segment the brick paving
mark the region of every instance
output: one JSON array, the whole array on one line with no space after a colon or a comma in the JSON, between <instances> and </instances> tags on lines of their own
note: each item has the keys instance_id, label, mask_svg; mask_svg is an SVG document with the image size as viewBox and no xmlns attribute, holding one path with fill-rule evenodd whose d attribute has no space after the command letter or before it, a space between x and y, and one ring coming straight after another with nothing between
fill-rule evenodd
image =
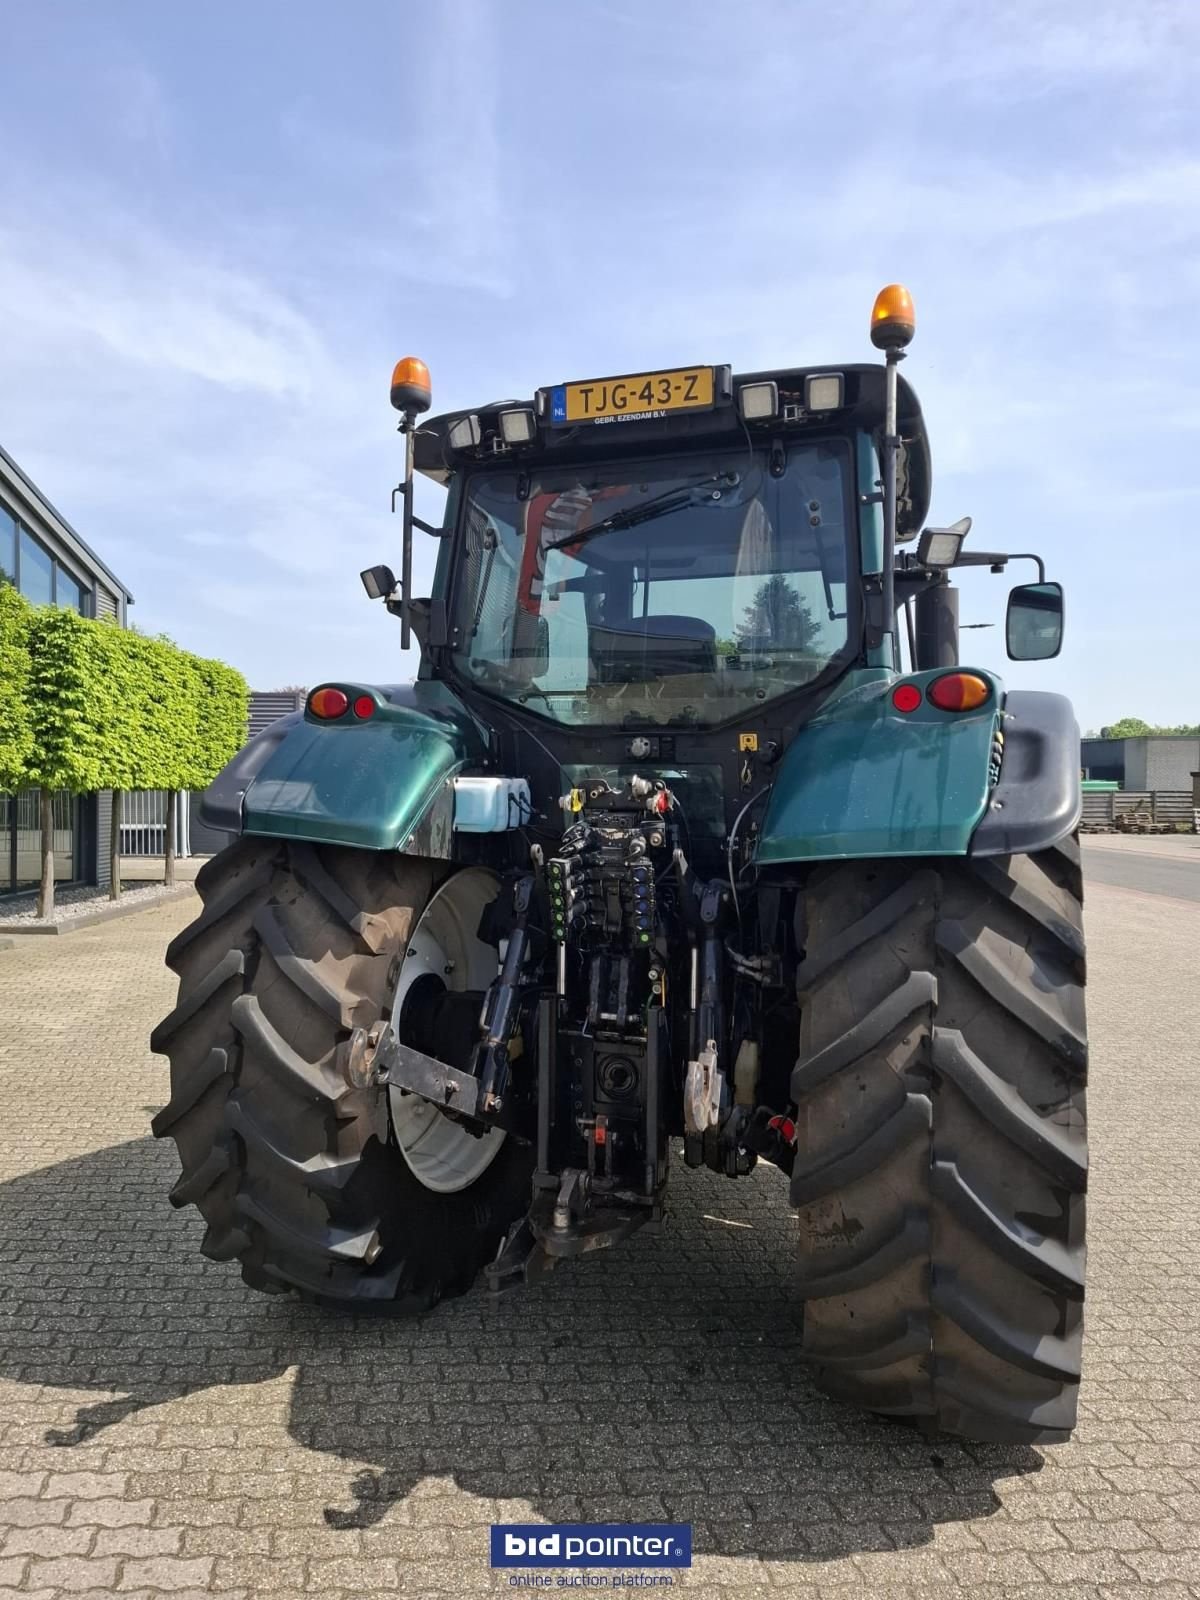
<instances>
[{"instance_id":1,"label":"brick paving","mask_svg":"<svg viewBox=\"0 0 1200 1600\"><path fill-rule=\"evenodd\" d=\"M28 941L0 955L0 1597L290 1596L456 1595L509 1586L487 1570L487 1526L494 1520L676 1520L694 1523L698 1559L680 1586L711 1596L1104 1596L1200 1597L1200 1251L1196 1072L1200 1031L1200 906L1098 886L1089 893L1094 1051L1090 1287L1081 1424L1073 1443L1043 1451L928 1440L822 1399L799 1364L784 1180L768 1168L741 1183L675 1170L672 1214L662 1230L493 1305L479 1292L412 1322L348 1317L245 1291L235 1269L199 1257L199 1218L166 1205L176 1154L148 1137L149 1118L166 1097L166 1065L147 1052L148 1029L173 1001L161 951L195 904L175 902L62 940Z\"/></svg>"}]
</instances>

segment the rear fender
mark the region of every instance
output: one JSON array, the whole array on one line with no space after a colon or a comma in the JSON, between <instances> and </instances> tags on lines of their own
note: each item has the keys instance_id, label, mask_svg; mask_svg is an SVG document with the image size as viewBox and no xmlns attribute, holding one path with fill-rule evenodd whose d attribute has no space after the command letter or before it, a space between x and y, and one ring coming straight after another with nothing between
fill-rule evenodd
<instances>
[{"instance_id":1,"label":"rear fender","mask_svg":"<svg viewBox=\"0 0 1200 1600\"><path fill-rule=\"evenodd\" d=\"M304 712L281 719L248 743L214 781L201 805L201 818L207 825L231 832L381 850L397 850L444 858L450 855L453 807L452 779L469 762L478 761L484 750L471 715L442 684L420 682L391 688L335 683L353 701L364 695L372 697L376 709L370 717L322 721Z\"/></svg>"},{"instance_id":2,"label":"rear fender","mask_svg":"<svg viewBox=\"0 0 1200 1600\"><path fill-rule=\"evenodd\" d=\"M876 679L830 704L826 712L801 728L785 751L768 806L755 860L760 867L807 861L924 855L964 856L988 808L1000 747L996 739L1004 695L1002 683L992 672L965 667L991 684L990 698L975 712L944 712L923 698L917 710L905 714L894 707L891 696L899 680L923 688L947 669Z\"/></svg>"},{"instance_id":3,"label":"rear fender","mask_svg":"<svg viewBox=\"0 0 1200 1600\"><path fill-rule=\"evenodd\" d=\"M1079 824L1082 808L1080 731L1070 702L1061 695L1035 691L1015 691L1007 695L1004 705L1004 746L1000 776L983 818L971 838L970 855L983 856L1029 853L1048 848L1072 833Z\"/></svg>"}]
</instances>

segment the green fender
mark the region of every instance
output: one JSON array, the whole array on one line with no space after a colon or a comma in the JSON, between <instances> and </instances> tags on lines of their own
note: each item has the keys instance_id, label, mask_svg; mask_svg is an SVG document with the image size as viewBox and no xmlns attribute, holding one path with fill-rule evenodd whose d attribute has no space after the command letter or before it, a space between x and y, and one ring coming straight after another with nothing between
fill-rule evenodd
<instances>
[{"instance_id":1,"label":"green fender","mask_svg":"<svg viewBox=\"0 0 1200 1600\"><path fill-rule=\"evenodd\" d=\"M988 682L992 692L978 711L943 712L923 698L917 709L905 714L894 707L891 694L899 681L923 688L947 669L911 674L900 680L890 673L863 675L827 704L820 715L800 729L784 753L766 812L755 858L760 866L806 861L918 855L966 856L973 832L986 813L1001 750L996 738L1005 690L994 673L962 667Z\"/></svg>"},{"instance_id":2,"label":"green fender","mask_svg":"<svg viewBox=\"0 0 1200 1600\"><path fill-rule=\"evenodd\" d=\"M226 810L240 800L240 831L249 834L384 850L414 850L423 855L446 857L450 852L453 806L452 778L480 752L478 734L467 710L441 684L423 683L384 688L333 682L352 702L364 696L373 700L374 712L364 719L349 712L342 720L322 721L307 713L287 721L267 750L256 749L276 728L251 741L217 781Z\"/></svg>"}]
</instances>

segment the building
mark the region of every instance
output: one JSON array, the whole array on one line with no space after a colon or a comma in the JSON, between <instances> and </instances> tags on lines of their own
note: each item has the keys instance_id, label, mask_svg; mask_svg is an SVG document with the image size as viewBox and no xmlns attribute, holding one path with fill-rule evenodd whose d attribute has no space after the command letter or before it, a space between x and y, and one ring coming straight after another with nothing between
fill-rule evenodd
<instances>
[{"instance_id":1,"label":"building","mask_svg":"<svg viewBox=\"0 0 1200 1600\"><path fill-rule=\"evenodd\" d=\"M1200 769L1200 738L1193 736L1152 735L1125 739L1084 738L1080 747L1084 777L1115 780L1128 792L1192 791L1192 774Z\"/></svg>"},{"instance_id":2,"label":"building","mask_svg":"<svg viewBox=\"0 0 1200 1600\"><path fill-rule=\"evenodd\" d=\"M125 626L132 594L6 452L0 448L0 581L12 582L33 604L68 606L86 616L112 619ZM107 841L110 819L110 795L73 796L62 792L55 797L55 869L60 882L108 883ZM40 821L38 793L32 790L0 797L0 894L36 886L40 875Z\"/></svg>"}]
</instances>

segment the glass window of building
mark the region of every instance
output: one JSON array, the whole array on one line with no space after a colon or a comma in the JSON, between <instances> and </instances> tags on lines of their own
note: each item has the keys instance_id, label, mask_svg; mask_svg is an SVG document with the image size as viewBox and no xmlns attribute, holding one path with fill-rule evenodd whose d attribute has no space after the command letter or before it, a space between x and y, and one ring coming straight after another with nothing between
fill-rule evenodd
<instances>
[{"instance_id":1,"label":"glass window of building","mask_svg":"<svg viewBox=\"0 0 1200 1600\"><path fill-rule=\"evenodd\" d=\"M0 582L15 583L17 526L16 521L4 508L0 506Z\"/></svg>"},{"instance_id":2,"label":"glass window of building","mask_svg":"<svg viewBox=\"0 0 1200 1600\"><path fill-rule=\"evenodd\" d=\"M45 605L53 602L53 561L50 555L23 526L20 531L20 590L34 605Z\"/></svg>"},{"instance_id":3,"label":"glass window of building","mask_svg":"<svg viewBox=\"0 0 1200 1600\"><path fill-rule=\"evenodd\" d=\"M0 795L0 896L13 891L29 890L38 884L41 868L41 835L40 790L24 789L13 795ZM53 847L55 854L55 879L61 882L70 882L79 875L77 848L80 833L77 824L79 801L66 791L56 791L53 800Z\"/></svg>"},{"instance_id":4,"label":"glass window of building","mask_svg":"<svg viewBox=\"0 0 1200 1600\"><path fill-rule=\"evenodd\" d=\"M55 601L58 606L68 608L82 613L84 608L83 601L83 592L78 582L59 564L55 576Z\"/></svg>"}]
</instances>

